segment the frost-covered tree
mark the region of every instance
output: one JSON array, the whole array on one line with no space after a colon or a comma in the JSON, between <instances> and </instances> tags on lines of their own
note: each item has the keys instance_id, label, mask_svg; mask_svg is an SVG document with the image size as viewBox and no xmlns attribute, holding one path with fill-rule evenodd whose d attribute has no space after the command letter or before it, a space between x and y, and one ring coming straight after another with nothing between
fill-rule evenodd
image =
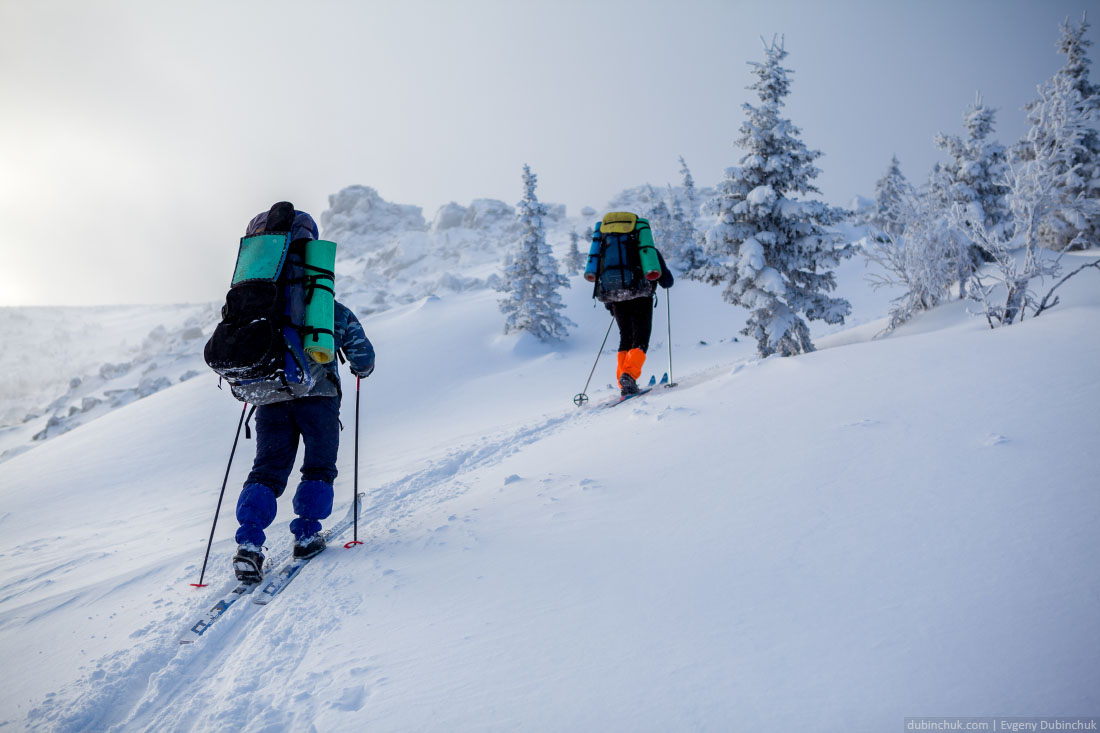
<instances>
[{"instance_id":1,"label":"frost-covered tree","mask_svg":"<svg viewBox=\"0 0 1100 733\"><path fill-rule=\"evenodd\" d=\"M1063 239L1062 251L1078 246L1088 237L1088 223L1100 219L1100 200L1093 196L1067 194L1066 176L1073 173L1067 162L1083 150L1087 122L1095 117L1095 112L1082 102L1080 94L1069 75L1060 75L1040 88L1040 97L1029 112L1044 124L1033 125L1022 145L1022 155L1009 169L1006 180L1009 191L1007 199L1012 215L1012 228L1006 231L987 229L969 217L962 207L955 206L951 221L956 228L964 232L988 254L995 265L987 274L975 275L974 297L982 302L991 327L1012 324L1030 315L1037 315L1058 303L1054 292L1066 279L1087 268L1100 268L1100 260L1086 263L1062 278L1040 299L1032 289L1033 282L1056 278L1061 274L1061 254L1053 255L1044 250L1054 220L1063 222L1067 228L1057 231L1072 238Z\"/></svg>"},{"instance_id":2,"label":"frost-covered tree","mask_svg":"<svg viewBox=\"0 0 1100 733\"><path fill-rule=\"evenodd\" d=\"M842 210L814 200L794 200L791 196L820 192L811 182L820 172L813 163L822 153L808 149L799 137L801 131L781 115L783 100L789 93L788 69L780 65L787 54L782 42L765 43L765 62L749 62L757 79L749 88L758 93L760 105L744 105L747 115L737 145L746 151L739 167L729 168L711 205L718 221L706 234L704 252L708 262L703 266L702 279L713 284L725 283L724 299L752 311L743 333L756 339L760 356L776 353L786 356L814 350L805 319L841 323L851 310L848 301L826 295L836 288L835 274L829 269L854 252L837 234L826 229L842 218Z\"/></svg>"},{"instance_id":3,"label":"frost-covered tree","mask_svg":"<svg viewBox=\"0 0 1100 733\"><path fill-rule=\"evenodd\" d=\"M1100 215L1082 215L1077 202L1082 199L1094 201L1100 197L1100 133L1096 127L1100 115L1100 86L1090 83L1088 66L1092 63L1086 54L1092 42L1084 37L1089 25L1084 17L1078 25L1065 20L1060 28L1062 34L1057 45L1059 52L1066 56L1066 63L1053 77L1039 86L1039 98L1027 105L1029 130L1015 151L1020 162L1027 163L1043 158L1051 169L1045 178L1057 188L1059 198L1065 205L1054 206L1039 225L1039 240L1043 247L1059 250L1100 246Z\"/></svg>"},{"instance_id":4,"label":"frost-covered tree","mask_svg":"<svg viewBox=\"0 0 1100 733\"><path fill-rule=\"evenodd\" d=\"M895 238L900 235L905 225L905 219L907 212L906 201L912 194L912 188L900 169L900 164L895 154L886 172L875 184L875 200L867 220L876 230Z\"/></svg>"},{"instance_id":5,"label":"frost-covered tree","mask_svg":"<svg viewBox=\"0 0 1100 733\"><path fill-rule=\"evenodd\" d=\"M1008 216L1005 200L1007 189L1004 183L1007 166L1006 147L989 138L994 129L996 110L985 105L979 93L963 115L967 136L939 134L935 139L936 146L948 152L949 161L941 167L941 175L935 183L943 188L941 195L948 201L948 209L958 204L975 222L980 222L988 230L995 230L1006 225Z\"/></svg>"},{"instance_id":6,"label":"frost-covered tree","mask_svg":"<svg viewBox=\"0 0 1100 733\"><path fill-rule=\"evenodd\" d=\"M689 168L683 156L681 154L679 161L681 165L680 172L682 176L682 186L690 215L693 219L697 212L698 206L698 200L693 177Z\"/></svg>"},{"instance_id":7,"label":"frost-covered tree","mask_svg":"<svg viewBox=\"0 0 1100 733\"><path fill-rule=\"evenodd\" d=\"M699 212L699 198L689 166L682 155L679 158L681 178L682 199L670 190L669 194L672 220L675 233L675 245L672 251L672 256L680 272L689 279L698 279L705 262L701 234L696 230L695 219Z\"/></svg>"},{"instance_id":8,"label":"frost-covered tree","mask_svg":"<svg viewBox=\"0 0 1100 733\"><path fill-rule=\"evenodd\" d=\"M587 255L579 250L579 236L575 229L570 231L570 247L567 253L565 265L566 272L570 274L578 274L582 272L586 264Z\"/></svg>"},{"instance_id":9,"label":"frost-covered tree","mask_svg":"<svg viewBox=\"0 0 1100 733\"><path fill-rule=\"evenodd\" d=\"M536 194L537 178L525 164L523 170L524 197L517 205L517 223L521 234L514 252L507 254L500 290L507 295L499 301L500 310L506 317L504 332L527 331L542 341L557 341L566 338L568 326L576 325L561 313L564 308L558 288L570 287L567 278L559 273L557 263L546 240L542 219L547 213L546 207L538 201Z\"/></svg>"},{"instance_id":10,"label":"frost-covered tree","mask_svg":"<svg viewBox=\"0 0 1100 733\"><path fill-rule=\"evenodd\" d=\"M675 271L688 277L703 264L702 250L693 217L685 212L679 197L669 186L669 194L671 223L670 228L670 237L666 259Z\"/></svg>"},{"instance_id":11,"label":"frost-covered tree","mask_svg":"<svg viewBox=\"0 0 1100 733\"><path fill-rule=\"evenodd\" d=\"M882 271L870 274L868 278L875 289L885 286L902 286L906 291L895 300L889 314L890 320L884 333L888 333L921 311L929 310L948 298L951 287L957 276L956 261L960 243L965 248L968 240L949 231L949 221L937 212L930 197L918 195L911 187L900 188L891 209L896 228L881 227L869 241L866 248L867 258L881 266Z\"/></svg>"},{"instance_id":12,"label":"frost-covered tree","mask_svg":"<svg viewBox=\"0 0 1100 733\"><path fill-rule=\"evenodd\" d=\"M948 152L949 160L943 164L937 164L929 183L929 195L934 205L929 214L945 221L953 210L959 209L972 224L979 224L993 233L1008 225L1004 181L1007 165L1005 146L989 139L995 124L995 110L984 105L979 93L963 116L967 136L938 134L935 139L936 146ZM954 260L960 298L964 297L971 277L989 256L977 243L969 242L958 246L958 255ZM949 234L959 230L949 227L941 230Z\"/></svg>"},{"instance_id":13,"label":"frost-covered tree","mask_svg":"<svg viewBox=\"0 0 1100 733\"><path fill-rule=\"evenodd\" d=\"M667 252L669 243L674 240L675 234L670 210L664 199L660 198L650 185L648 189L654 202L648 209L645 216L649 222L656 245L660 249L664 245Z\"/></svg>"},{"instance_id":14,"label":"frost-covered tree","mask_svg":"<svg viewBox=\"0 0 1100 733\"><path fill-rule=\"evenodd\" d=\"M952 212L956 204L952 187L953 178L943 165L936 163L929 177L927 188L922 194L922 205L916 208L910 207L910 216L915 209L928 219L921 236L939 238L937 242L928 245L948 257L954 273L953 279L958 285L958 296L961 300L967 296L967 289L972 277L988 257L982 248L972 241L967 231L953 225L951 221ZM959 209L966 213L966 221L977 222L982 218L975 215L973 209L960 204Z\"/></svg>"}]
</instances>

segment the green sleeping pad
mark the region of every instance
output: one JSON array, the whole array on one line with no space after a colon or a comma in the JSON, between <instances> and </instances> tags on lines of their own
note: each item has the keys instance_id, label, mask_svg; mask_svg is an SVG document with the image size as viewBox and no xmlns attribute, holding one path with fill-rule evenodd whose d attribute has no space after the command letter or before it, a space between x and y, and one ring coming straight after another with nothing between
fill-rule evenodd
<instances>
[{"instance_id":1,"label":"green sleeping pad","mask_svg":"<svg viewBox=\"0 0 1100 733\"><path fill-rule=\"evenodd\" d=\"M312 240L305 244L305 264L310 281L307 287L307 300L305 316L306 335L304 339L304 347L307 354L315 361L321 364L330 363L335 357L334 328L334 269L337 243L325 240Z\"/></svg>"},{"instance_id":2,"label":"green sleeping pad","mask_svg":"<svg viewBox=\"0 0 1100 733\"><path fill-rule=\"evenodd\" d=\"M241 239L237 262L231 285L235 285L248 281L265 281L274 282L280 275L287 254L290 234L284 233L264 234Z\"/></svg>"}]
</instances>

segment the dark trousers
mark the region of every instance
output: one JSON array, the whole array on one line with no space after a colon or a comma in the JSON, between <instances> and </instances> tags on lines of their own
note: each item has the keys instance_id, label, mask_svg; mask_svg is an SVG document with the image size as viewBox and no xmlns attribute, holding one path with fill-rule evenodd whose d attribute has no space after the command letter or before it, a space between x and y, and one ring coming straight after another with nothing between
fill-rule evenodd
<instances>
[{"instance_id":1,"label":"dark trousers","mask_svg":"<svg viewBox=\"0 0 1100 733\"><path fill-rule=\"evenodd\" d=\"M648 349L652 328L654 306L652 297L644 297L610 304L610 310L615 319L620 332L619 352L624 352L637 348L644 352Z\"/></svg>"},{"instance_id":2,"label":"dark trousers","mask_svg":"<svg viewBox=\"0 0 1100 733\"><path fill-rule=\"evenodd\" d=\"M301 398L257 407L255 415L256 433L256 454L252 470L245 483L259 483L271 488L278 498L284 491L295 460L300 436L305 442L304 462L301 469L303 481L323 481L331 484L337 476L336 462L339 442L339 418L340 400L336 395Z\"/></svg>"}]
</instances>

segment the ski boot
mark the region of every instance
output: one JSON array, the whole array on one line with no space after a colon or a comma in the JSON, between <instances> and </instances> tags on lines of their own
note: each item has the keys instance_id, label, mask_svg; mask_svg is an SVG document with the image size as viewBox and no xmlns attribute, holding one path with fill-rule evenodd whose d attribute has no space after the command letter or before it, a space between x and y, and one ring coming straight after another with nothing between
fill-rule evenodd
<instances>
[{"instance_id":1,"label":"ski boot","mask_svg":"<svg viewBox=\"0 0 1100 733\"><path fill-rule=\"evenodd\" d=\"M326 541L322 533L319 532L311 536L295 540L293 548L293 557L300 559L308 559L317 555L326 548Z\"/></svg>"},{"instance_id":2,"label":"ski boot","mask_svg":"<svg viewBox=\"0 0 1100 733\"><path fill-rule=\"evenodd\" d=\"M621 395L624 397L636 394L640 391L634 378L630 375L624 372L619 378L619 383L621 387Z\"/></svg>"},{"instance_id":3,"label":"ski boot","mask_svg":"<svg viewBox=\"0 0 1100 733\"><path fill-rule=\"evenodd\" d=\"M257 583L261 581L263 576L262 572L264 561L264 557L260 549L254 545L248 543L239 545L237 553L233 559L233 565L237 581Z\"/></svg>"}]
</instances>

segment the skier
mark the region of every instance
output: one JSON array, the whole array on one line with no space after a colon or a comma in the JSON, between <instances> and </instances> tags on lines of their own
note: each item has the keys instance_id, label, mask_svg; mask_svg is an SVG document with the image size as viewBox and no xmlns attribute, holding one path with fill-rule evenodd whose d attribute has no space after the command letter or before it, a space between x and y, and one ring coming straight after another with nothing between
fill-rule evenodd
<instances>
[{"instance_id":1,"label":"skier","mask_svg":"<svg viewBox=\"0 0 1100 733\"><path fill-rule=\"evenodd\" d=\"M654 244L648 221L630 212L612 212L595 224L585 279L595 284L593 297L601 301L614 317L620 332L616 374L622 397L637 394L651 334L656 287L670 288L674 283L674 277Z\"/></svg>"},{"instance_id":2,"label":"skier","mask_svg":"<svg viewBox=\"0 0 1100 733\"><path fill-rule=\"evenodd\" d=\"M233 562L237 580L260 580L262 576L264 531L274 520L277 508L276 501L284 491L295 460L300 436L305 444L301 480L294 494L293 507L298 517L289 524L294 537L293 555L299 558L311 558L326 548L320 521L329 517L332 508L340 425L339 418L341 391L336 359L324 364L314 364L310 369L321 373L305 396L256 406L256 456L237 503L236 516L240 526L235 535L239 546ZM340 302L334 301L334 350L343 352L356 378L368 378L375 367L375 352L356 316ZM303 212L295 212L293 237L317 238L317 228L311 217ZM246 237L264 233L266 212L254 218L248 226Z\"/></svg>"}]
</instances>

